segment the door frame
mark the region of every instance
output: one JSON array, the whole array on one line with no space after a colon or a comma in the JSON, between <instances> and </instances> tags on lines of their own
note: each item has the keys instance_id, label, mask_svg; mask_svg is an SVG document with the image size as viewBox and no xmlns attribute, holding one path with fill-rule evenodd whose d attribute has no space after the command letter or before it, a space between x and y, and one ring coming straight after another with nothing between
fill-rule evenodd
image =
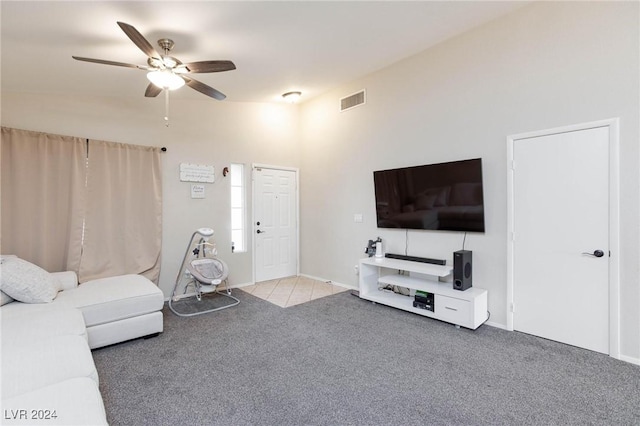
<instances>
[{"instance_id":1,"label":"door frame","mask_svg":"<svg viewBox=\"0 0 640 426\"><path fill-rule=\"evenodd\" d=\"M300 275L300 229L299 212L300 208L299 185L299 168L272 165L257 163L251 163L251 189L252 193L251 216L251 223L249 228L251 232L252 248L253 252L252 259L252 283L256 284L256 270L257 266L256 262L257 258L256 254L257 252L255 233L255 208L256 204L255 171L256 168L286 171L290 171L295 173L295 193L296 197L295 210L295 228L296 242L295 246L296 268L296 275Z\"/></svg>"},{"instance_id":2,"label":"door frame","mask_svg":"<svg viewBox=\"0 0 640 426\"><path fill-rule=\"evenodd\" d=\"M620 226L619 215L620 206L619 181L619 117L609 119L577 124L549 129L512 135L507 137L507 304L506 308L507 316L507 330L513 331L514 307L514 218L514 143L519 140L596 128L607 127L609 131L609 244L610 256L608 257L609 269L609 356L620 360L620 354L619 271L620 248L619 243Z\"/></svg>"}]
</instances>

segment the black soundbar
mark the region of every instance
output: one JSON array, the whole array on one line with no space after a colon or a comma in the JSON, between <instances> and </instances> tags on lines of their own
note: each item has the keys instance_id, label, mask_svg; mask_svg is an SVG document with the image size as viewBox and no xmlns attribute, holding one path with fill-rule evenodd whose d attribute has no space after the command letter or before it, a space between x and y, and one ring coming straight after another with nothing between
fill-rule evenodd
<instances>
[{"instance_id":1,"label":"black soundbar","mask_svg":"<svg viewBox=\"0 0 640 426\"><path fill-rule=\"evenodd\" d=\"M395 259L411 261L434 264L439 265L446 265L446 260L438 259L427 258L412 256L397 254L390 253L386 253L384 257Z\"/></svg>"}]
</instances>

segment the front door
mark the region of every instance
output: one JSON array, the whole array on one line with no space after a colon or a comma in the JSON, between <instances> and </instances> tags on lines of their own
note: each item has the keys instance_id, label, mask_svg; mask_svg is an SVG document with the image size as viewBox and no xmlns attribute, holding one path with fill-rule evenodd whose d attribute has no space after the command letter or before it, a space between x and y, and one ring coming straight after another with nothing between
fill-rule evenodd
<instances>
[{"instance_id":1,"label":"front door","mask_svg":"<svg viewBox=\"0 0 640 426\"><path fill-rule=\"evenodd\" d=\"M609 128L605 126L513 140L513 326L515 330L603 353L609 353L609 255L609 176Z\"/></svg>"},{"instance_id":2,"label":"front door","mask_svg":"<svg viewBox=\"0 0 640 426\"><path fill-rule=\"evenodd\" d=\"M293 170L280 169L261 167L254 167L253 171L254 181L254 222L253 226L255 246L255 281L258 282L297 275L298 244L297 195L297 172Z\"/></svg>"}]
</instances>

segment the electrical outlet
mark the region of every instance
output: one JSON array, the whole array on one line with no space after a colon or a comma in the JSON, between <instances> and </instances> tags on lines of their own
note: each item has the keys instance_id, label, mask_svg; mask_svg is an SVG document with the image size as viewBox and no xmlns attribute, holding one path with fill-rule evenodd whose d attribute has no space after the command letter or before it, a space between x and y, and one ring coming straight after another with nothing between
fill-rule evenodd
<instances>
[{"instance_id":1,"label":"electrical outlet","mask_svg":"<svg viewBox=\"0 0 640 426\"><path fill-rule=\"evenodd\" d=\"M354 266L355 275L358 275L359 273L359 266L357 265Z\"/></svg>"}]
</instances>

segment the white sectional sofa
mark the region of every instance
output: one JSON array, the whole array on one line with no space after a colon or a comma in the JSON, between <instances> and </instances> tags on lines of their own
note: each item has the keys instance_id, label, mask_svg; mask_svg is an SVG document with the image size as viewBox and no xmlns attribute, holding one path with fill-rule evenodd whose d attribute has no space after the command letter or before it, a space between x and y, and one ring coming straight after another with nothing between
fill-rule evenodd
<instances>
[{"instance_id":1,"label":"white sectional sofa","mask_svg":"<svg viewBox=\"0 0 640 426\"><path fill-rule=\"evenodd\" d=\"M3 257L0 272L2 305L0 309L1 339L2 424L32 424L91 425L108 424L99 388L99 379L91 353L92 349L162 332L163 327L162 309L165 297L155 284L140 275L126 275L95 280L78 285L76 274L72 272L48 273L20 259ZM15 271L17 266L35 271L35 275L25 277L25 288L15 288L17 282ZM26 303L11 299L9 295L30 302Z\"/></svg>"}]
</instances>

